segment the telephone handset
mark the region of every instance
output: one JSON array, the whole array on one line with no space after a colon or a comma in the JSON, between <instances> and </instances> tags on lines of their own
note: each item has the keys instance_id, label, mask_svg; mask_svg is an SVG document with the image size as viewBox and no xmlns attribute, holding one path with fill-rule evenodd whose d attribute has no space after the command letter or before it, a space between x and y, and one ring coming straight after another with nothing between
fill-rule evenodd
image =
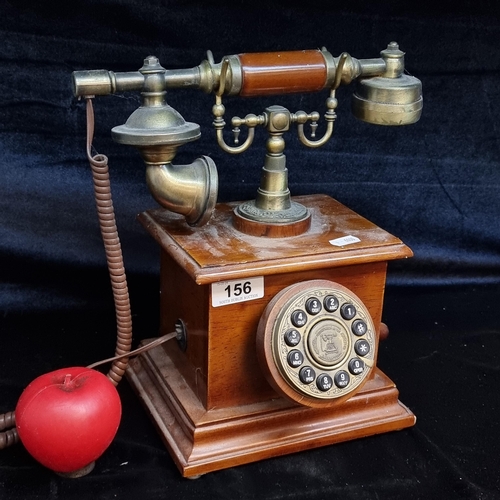
<instances>
[{"instance_id":1,"label":"telephone handset","mask_svg":"<svg viewBox=\"0 0 500 500\"><path fill-rule=\"evenodd\" d=\"M370 314L364 304L352 291L337 283L327 280L311 280L292 285L279 292L267 306L260 320L257 333L257 350L259 361L268 381L278 393L298 403L312 407L332 407L354 395L368 378L375 365L377 346L375 330Z\"/></svg>"}]
</instances>

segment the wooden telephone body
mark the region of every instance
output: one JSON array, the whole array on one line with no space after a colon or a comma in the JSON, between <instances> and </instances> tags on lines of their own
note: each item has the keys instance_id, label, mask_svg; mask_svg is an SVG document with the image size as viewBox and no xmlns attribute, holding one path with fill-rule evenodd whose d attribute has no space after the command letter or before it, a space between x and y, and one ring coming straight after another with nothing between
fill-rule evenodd
<instances>
[{"instance_id":1,"label":"wooden telephone body","mask_svg":"<svg viewBox=\"0 0 500 500\"><path fill-rule=\"evenodd\" d=\"M144 212L138 218L161 246L161 333L168 333L181 324L186 334L185 345L171 341L132 361L128 373L129 379L150 412L164 441L183 475L189 477L262 459L414 425L415 417L398 399L398 392L393 382L374 366L359 392L330 407L304 405L277 392L258 358L258 327L267 306L278 294L291 285L326 280L345 287L361 300L372 319L375 336L375 363L382 310L388 260L412 256L411 250L399 240L327 196L315 195L295 198L312 212L312 222L310 230L302 235L289 238L269 239L246 235L234 229L231 220L235 204L218 204L211 222L202 228L188 229L180 217L160 209ZM263 296L252 300L214 307L212 303L212 285L217 282L239 280L242 284L256 277L263 277ZM340 246L334 244L347 236L357 242Z\"/></svg>"}]
</instances>

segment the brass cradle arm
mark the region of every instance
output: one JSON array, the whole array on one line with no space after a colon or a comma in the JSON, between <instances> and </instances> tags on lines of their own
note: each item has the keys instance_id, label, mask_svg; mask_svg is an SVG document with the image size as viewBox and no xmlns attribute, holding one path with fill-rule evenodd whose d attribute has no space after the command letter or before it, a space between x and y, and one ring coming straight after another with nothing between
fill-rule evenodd
<instances>
[{"instance_id":1,"label":"brass cradle arm","mask_svg":"<svg viewBox=\"0 0 500 500\"><path fill-rule=\"evenodd\" d=\"M147 165L148 184L154 196L164 207L184 215L190 225L200 225L206 222L215 206L218 188L215 164L211 160L204 158L178 168L171 163L178 147L199 137L199 125L187 122L165 101L168 89L191 88L215 94L216 102L212 109L217 142L225 152L233 154L245 152L251 145L255 136L255 126L265 126L269 133L266 160L255 206L249 208L246 215L259 218L271 211L283 211L288 219L290 203L285 162L283 133L288 131L291 123L296 123L300 142L310 148L322 147L332 137L336 116L337 100L334 95L338 87L356 81L351 110L357 118L370 123L382 125L401 125L414 123L419 119L422 108L421 84L419 80L404 73L404 54L396 42L391 42L377 59L357 59L345 53L336 58L326 49L282 52L252 53L225 56L220 63L215 63L211 53L196 67L184 69L164 69L155 56L148 56L137 72L116 72L104 70L80 71L73 72L73 89L75 96L109 95L117 92L141 91L142 104L124 124L111 130L116 142L137 146ZM222 102L222 95L248 97L322 91L325 87L331 90L326 105L325 120L327 124L323 138L314 139L319 114L300 111L293 113L279 106L269 106L261 115L249 114L244 118L234 117L232 121L235 145L229 146L223 138L225 108ZM248 135L243 144L239 143L240 128L243 124L248 128ZM305 137L304 124L310 122L312 129L311 138ZM302 209L291 215L292 220L305 217ZM193 190L190 186L191 181L197 188Z\"/></svg>"}]
</instances>

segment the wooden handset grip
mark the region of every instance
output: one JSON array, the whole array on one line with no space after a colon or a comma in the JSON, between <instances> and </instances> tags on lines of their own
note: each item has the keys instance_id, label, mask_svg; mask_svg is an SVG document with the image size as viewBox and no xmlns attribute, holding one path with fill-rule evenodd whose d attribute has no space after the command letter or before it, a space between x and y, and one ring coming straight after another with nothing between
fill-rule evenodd
<instances>
[{"instance_id":1,"label":"wooden handset grip","mask_svg":"<svg viewBox=\"0 0 500 500\"><path fill-rule=\"evenodd\" d=\"M239 94L246 97L288 93L307 92L319 91L325 87L327 82L327 64L325 58L320 50L304 50L299 51L256 53L240 54L238 57L241 65L242 79L242 85Z\"/></svg>"}]
</instances>

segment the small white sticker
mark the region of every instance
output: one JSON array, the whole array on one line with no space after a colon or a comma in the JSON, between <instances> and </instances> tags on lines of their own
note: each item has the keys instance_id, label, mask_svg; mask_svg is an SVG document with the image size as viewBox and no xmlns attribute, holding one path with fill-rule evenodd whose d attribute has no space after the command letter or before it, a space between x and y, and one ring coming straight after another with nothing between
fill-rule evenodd
<instances>
[{"instance_id":1,"label":"small white sticker","mask_svg":"<svg viewBox=\"0 0 500 500\"><path fill-rule=\"evenodd\" d=\"M211 284L212 298L212 307L218 307L228 305L235 303L253 300L260 298L264 296L264 276L252 278L219 282Z\"/></svg>"},{"instance_id":2,"label":"small white sticker","mask_svg":"<svg viewBox=\"0 0 500 500\"><path fill-rule=\"evenodd\" d=\"M347 236L342 237L332 240L330 240L329 243L335 246L340 247L356 243L358 243L362 240L354 236L350 235Z\"/></svg>"}]
</instances>

